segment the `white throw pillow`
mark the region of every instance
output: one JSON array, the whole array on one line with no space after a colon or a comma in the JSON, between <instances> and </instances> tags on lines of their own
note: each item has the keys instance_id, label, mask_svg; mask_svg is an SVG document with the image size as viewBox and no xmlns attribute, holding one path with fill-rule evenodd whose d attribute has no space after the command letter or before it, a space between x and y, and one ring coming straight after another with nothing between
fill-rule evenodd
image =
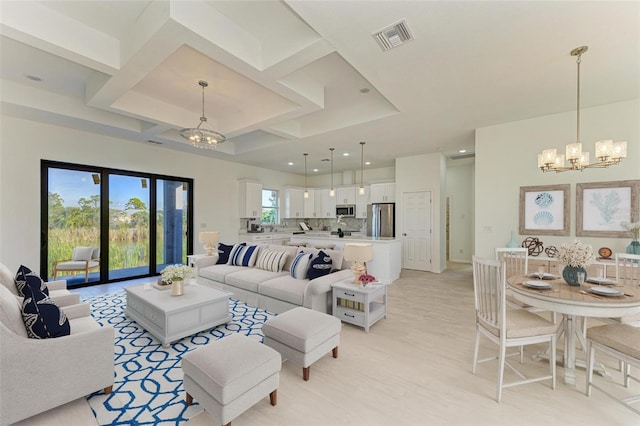
<instances>
[{"instance_id":1,"label":"white throw pillow","mask_svg":"<svg viewBox=\"0 0 640 426\"><path fill-rule=\"evenodd\" d=\"M305 279L307 275L308 266L310 261L313 256L313 253L306 253L301 251L297 254L292 263L290 272L291 276L297 279Z\"/></svg>"}]
</instances>

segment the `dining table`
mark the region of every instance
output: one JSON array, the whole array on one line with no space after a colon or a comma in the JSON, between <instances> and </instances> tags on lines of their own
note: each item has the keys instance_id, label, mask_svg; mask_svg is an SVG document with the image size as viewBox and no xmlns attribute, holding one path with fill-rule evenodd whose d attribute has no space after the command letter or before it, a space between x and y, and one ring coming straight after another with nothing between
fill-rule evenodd
<instances>
[{"instance_id":1,"label":"dining table","mask_svg":"<svg viewBox=\"0 0 640 426\"><path fill-rule=\"evenodd\" d=\"M640 313L640 287L633 285L620 285L611 279L607 284L586 282L579 286L572 286L566 283L562 278L554 277L550 279L541 280L534 274L529 276L517 275L507 278L507 285L515 298L528 305L538 308L562 314L562 320L558 325L558 339L564 338L563 366L564 370L564 383L575 386L576 382L576 343L580 343L580 348L586 352L586 340L583 329L579 327L578 320L582 318L586 325L586 318L617 318ZM562 344L559 340L557 348Z\"/></svg>"}]
</instances>

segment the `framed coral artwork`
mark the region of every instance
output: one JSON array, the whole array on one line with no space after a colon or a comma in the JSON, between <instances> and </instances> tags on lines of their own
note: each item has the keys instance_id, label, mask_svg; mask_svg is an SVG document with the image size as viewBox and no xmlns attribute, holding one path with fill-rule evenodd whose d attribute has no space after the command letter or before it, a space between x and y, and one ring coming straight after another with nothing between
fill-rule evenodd
<instances>
[{"instance_id":1,"label":"framed coral artwork","mask_svg":"<svg viewBox=\"0 0 640 426\"><path fill-rule=\"evenodd\" d=\"M565 236L569 235L570 220L569 209L569 198L570 184L562 184L560 185L530 186L520 188L519 225L519 233L522 235L548 235Z\"/></svg>"},{"instance_id":2,"label":"framed coral artwork","mask_svg":"<svg viewBox=\"0 0 640 426\"><path fill-rule=\"evenodd\" d=\"M576 188L576 236L611 237L625 238L630 234L620 223L624 222L637 222L639 218L639 208L640 180L619 181L590 183L577 183Z\"/></svg>"}]
</instances>

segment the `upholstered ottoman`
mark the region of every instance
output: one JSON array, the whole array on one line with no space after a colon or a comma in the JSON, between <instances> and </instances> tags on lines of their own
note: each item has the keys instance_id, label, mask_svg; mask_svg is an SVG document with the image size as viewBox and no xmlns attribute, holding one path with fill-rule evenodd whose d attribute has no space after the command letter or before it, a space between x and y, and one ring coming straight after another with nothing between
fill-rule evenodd
<instances>
[{"instance_id":1,"label":"upholstered ottoman","mask_svg":"<svg viewBox=\"0 0 640 426\"><path fill-rule=\"evenodd\" d=\"M185 354L182 359L187 405L191 405L194 398L199 402L218 424L230 425L232 420L254 405L261 399L269 395L271 405L275 406L277 402L277 391L282 360L278 352L248 337L238 334L233 334L212 343Z\"/></svg>"},{"instance_id":2,"label":"upholstered ottoman","mask_svg":"<svg viewBox=\"0 0 640 426\"><path fill-rule=\"evenodd\" d=\"M262 329L265 344L275 349L286 359L303 368L303 379L308 382L309 378L310 365L315 362L331 350L333 357L337 359L341 327L341 321L330 315L302 307L297 307L268 320L263 324Z\"/></svg>"}]
</instances>

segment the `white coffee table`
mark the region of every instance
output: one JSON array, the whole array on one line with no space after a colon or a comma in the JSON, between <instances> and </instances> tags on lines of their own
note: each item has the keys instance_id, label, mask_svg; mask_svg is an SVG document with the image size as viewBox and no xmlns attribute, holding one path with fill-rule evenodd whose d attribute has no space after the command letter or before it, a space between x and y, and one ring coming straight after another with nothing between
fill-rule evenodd
<instances>
[{"instance_id":1,"label":"white coffee table","mask_svg":"<svg viewBox=\"0 0 640 426\"><path fill-rule=\"evenodd\" d=\"M126 316L134 320L146 330L160 340L166 348L171 342L230 321L229 308L229 298L233 293L227 292L198 284L194 282L184 287L184 294L180 296L172 296L170 290L160 290L155 288L150 284L137 285L124 288L127 299L124 312Z\"/></svg>"}]
</instances>

